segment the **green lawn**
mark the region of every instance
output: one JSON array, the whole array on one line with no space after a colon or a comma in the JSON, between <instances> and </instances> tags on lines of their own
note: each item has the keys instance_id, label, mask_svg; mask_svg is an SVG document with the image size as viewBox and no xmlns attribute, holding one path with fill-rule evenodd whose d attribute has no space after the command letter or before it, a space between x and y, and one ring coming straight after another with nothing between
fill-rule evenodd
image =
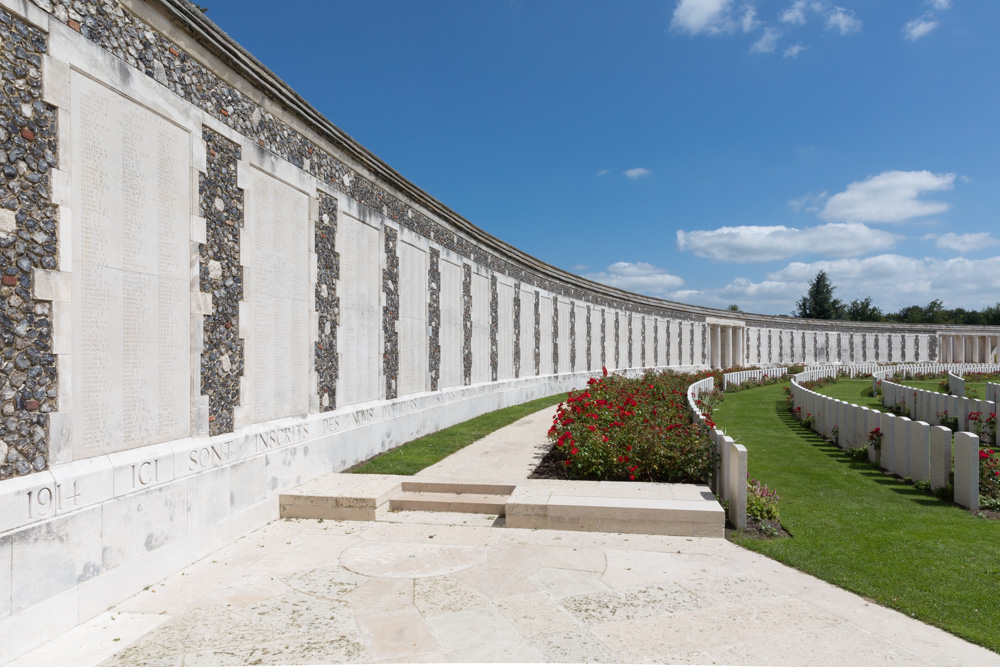
<instances>
[{"instance_id":1,"label":"green lawn","mask_svg":"<svg viewBox=\"0 0 1000 667\"><path fill-rule=\"evenodd\" d=\"M561 393L488 413L404 444L361 463L350 469L351 473L413 475L483 437L528 415L565 400L567 393Z\"/></svg>"},{"instance_id":2,"label":"green lawn","mask_svg":"<svg viewBox=\"0 0 1000 667\"><path fill-rule=\"evenodd\" d=\"M866 389L870 390L872 386L872 379L842 379L836 382L817 389L816 392L839 400L846 401L864 407L884 411L881 401L876 397L863 395Z\"/></svg>"},{"instance_id":3,"label":"green lawn","mask_svg":"<svg viewBox=\"0 0 1000 667\"><path fill-rule=\"evenodd\" d=\"M954 505L924 493L869 466L852 461L844 452L803 428L787 413L781 384L727 395L715 413L715 420L748 449L749 474L777 489L782 499L780 507L782 523L794 537L770 541L742 539L739 544L996 651L1000 650L1000 522L978 518ZM852 383L843 381L828 388L850 395Z\"/></svg>"}]
</instances>

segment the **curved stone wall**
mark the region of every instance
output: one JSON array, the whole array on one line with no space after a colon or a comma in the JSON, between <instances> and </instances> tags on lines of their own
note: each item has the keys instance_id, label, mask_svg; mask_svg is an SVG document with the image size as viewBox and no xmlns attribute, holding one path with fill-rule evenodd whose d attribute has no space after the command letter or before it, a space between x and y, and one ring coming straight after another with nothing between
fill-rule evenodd
<instances>
[{"instance_id":1,"label":"curved stone wall","mask_svg":"<svg viewBox=\"0 0 1000 667\"><path fill-rule=\"evenodd\" d=\"M3 347L0 436L0 643L12 656L75 624L277 515L277 493L326 472L341 469L402 442L499 407L572 388L594 370L767 364L936 360L945 335L949 357L994 355L999 331L818 322L720 311L657 300L590 282L535 259L474 226L405 179L322 116L189 4L180 0L0 0L0 64L5 76L0 246L4 259L0 306L0 343Z\"/></svg>"}]
</instances>

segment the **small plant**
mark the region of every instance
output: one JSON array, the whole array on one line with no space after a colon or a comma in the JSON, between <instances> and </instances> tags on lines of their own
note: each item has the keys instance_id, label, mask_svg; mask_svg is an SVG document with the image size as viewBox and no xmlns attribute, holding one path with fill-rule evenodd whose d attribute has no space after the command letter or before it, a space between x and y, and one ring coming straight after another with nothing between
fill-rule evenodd
<instances>
[{"instance_id":1,"label":"small plant","mask_svg":"<svg viewBox=\"0 0 1000 667\"><path fill-rule=\"evenodd\" d=\"M988 414L983 422L983 435L985 435L989 441L995 444L997 435L997 412L993 412Z\"/></svg>"},{"instance_id":2,"label":"small plant","mask_svg":"<svg viewBox=\"0 0 1000 667\"><path fill-rule=\"evenodd\" d=\"M807 428L812 429L815 420L811 413L807 413L805 417L801 421L802 425Z\"/></svg>"},{"instance_id":3,"label":"small plant","mask_svg":"<svg viewBox=\"0 0 1000 667\"><path fill-rule=\"evenodd\" d=\"M840 431L839 426L834 426L831 430L830 438L832 442L837 443L839 440L839 435Z\"/></svg>"},{"instance_id":4,"label":"small plant","mask_svg":"<svg viewBox=\"0 0 1000 667\"><path fill-rule=\"evenodd\" d=\"M779 536L780 520L778 506L780 498L775 490L768 488L766 484L748 477L747 496L747 517L748 527L752 527L763 533L773 537Z\"/></svg>"},{"instance_id":5,"label":"small plant","mask_svg":"<svg viewBox=\"0 0 1000 667\"><path fill-rule=\"evenodd\" d=\"M994 450L980 450L979 455L979 469L980 473L979 488L980 496L996 500L1000 500L1000 459L996 458Z\"/></svg>"},{"instance_id":6,"label":"small plant","mask_svg":"<svg viewBox=\"0 0 1000 667\"><path fill-rule=\"evenodd\" d=\"M883 434L880 428L878 427L869 432L867 438L869 447L876 452L880 452L882 444Z\"/></svg>"},{"instance_id":7,"label":"small plant","mask_svg":"<svg viewBox=\"0 0 1000 667\"><path fill-rule=\"evenodd\" d=\"M940 425L944 426L954 432L958 430L958 417L949 417L948 411L946 409L945 411L937 412L937 418Z\"/></svg>"}]
</instances>

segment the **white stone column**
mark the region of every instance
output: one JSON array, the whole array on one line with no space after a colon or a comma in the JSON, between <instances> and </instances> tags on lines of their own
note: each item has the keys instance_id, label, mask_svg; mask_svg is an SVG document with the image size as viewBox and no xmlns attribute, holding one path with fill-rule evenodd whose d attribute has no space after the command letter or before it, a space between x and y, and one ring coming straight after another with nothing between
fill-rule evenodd
<instances>
[{"instance_id":1,"label":"white stone column","mask_svg":"<svg viewBox=\"0 0 1000 667\"><path fill-rule=\"evenodd\" d=\"M710 363L712 368L716 369L720 367L720 329L719 325L710 325Z\"/></svg>"},{"instance_id":2,"label":"white stone column","mask_svg":"<svg viewBox=\"0 0 1000 667\"><path fill-rule=\"evenodd\" d=\"M723 369L732 367L733 363L732 335L731 333L732 327L722 325L720 334L723 357L722 362Z\"/></svg>"},{"instance_id":3,"label":"white stone column","mask_svg":"<svg viewBox=\"0 0 1000 667\"><path fill-rule=\"evenodd\" d=\"M958 352L956 361L959 363L966 363L966 336L957 336L956 339L958 349L957 352Z\"/></svg>"},{"instance_id":4,"label":"white stone column","mask_svg":"<svg viewBox=\"0 0 1000 667\"><path fill-rule=\"evenodd\" d=\"M745 365L745 328L741 327L732 327L732 335L734 354L734 364L741 366Z\"/></svg>"}]
</instances>

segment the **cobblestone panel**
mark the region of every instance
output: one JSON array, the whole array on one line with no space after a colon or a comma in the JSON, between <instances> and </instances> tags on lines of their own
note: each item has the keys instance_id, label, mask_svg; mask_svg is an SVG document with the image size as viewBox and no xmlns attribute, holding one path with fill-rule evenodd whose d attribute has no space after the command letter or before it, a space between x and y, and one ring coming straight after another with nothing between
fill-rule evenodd
<instances>
[{"instance_id":1,"label":"cobblestone panel","mask_svg":"<svg viewBox=\"0 0 1000 667\"><path fill-rule=\"evenodd\" d=\"M0 10L0 75L3 79L3 93L0 97L0 279L0 343L3 349L0 364L0 480L46 470L49 462L49 413L57 409L57 366L52 350L52 303L32 298L34 269L57 269L58 214L50 199L50 169L58 167L56 111L42 100L41 60L48 48L45 34L6 12Z\"/></svg>"},{"instance_id":2,"label":"cobblestone panel","mask_svg":"<svg viewBox=\"0 0 1000 667\"><path fill-rule=\"evenodd\" d=\"M321 412L336 409L336 387L339 374L337 344L337 335L339 324L340 303L336 290L340 264L335 247L338 208L336 198L321 192L317 194L319 204L319 218L314 235L317 260L316 308L318 319L318 336L315 352L315 363Z\"/></svg>"},{"instance_id":3,"label":"cobblestone panel","mask_svg":"<svg viewBox=\"0 0 1000 667\"><path fill-rule=\"evenodd\" d=\"M244 297L243 271L240 262L240 231L244 223L244 193L237 186L237 163L241 156L240 147L208 128L203 128L203 137L207 146L207 172L200 177L199 187L201 214L206 219L207 243L200 245L200 277L201 291L211 293L213 298L213 313L204 317L204 346L201 357L201 394L209 396L209 430L212 435L232 432L234 428L234 411L240 400L240 381L244 373L245 357L244 344L239 331L239 303Z\"/></svg>"}]
</instances>

